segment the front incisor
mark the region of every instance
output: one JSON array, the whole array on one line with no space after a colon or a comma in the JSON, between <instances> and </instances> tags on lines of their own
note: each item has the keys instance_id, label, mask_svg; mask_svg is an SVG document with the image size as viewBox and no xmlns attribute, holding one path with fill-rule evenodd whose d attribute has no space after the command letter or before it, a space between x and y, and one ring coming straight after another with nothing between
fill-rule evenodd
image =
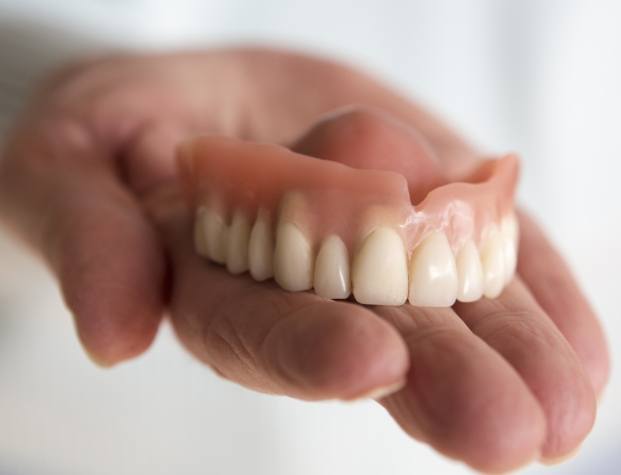
<instances>
[{"instance_id":1,"label":"front incisor","mask_svg":"<svg viewBox=\"0 0 621 475\"><path fill-rule=\"evenodd\" d=\"M315 263L314 278L313 285L316 293L324 298L333 299L345 299L350 295L351 289L348 251L342 239L335 235L331 235L324 240L318 253Z\"/></svg>"},{"instance_id":2,"label":"front incisor","mask_svg":"<svg viewBox=\"0 0 621 475\"><path fill-rule=\"evenodd\" d=\"M409 299L410 303L417 306L438 307L449 307L455 302L458 288L458 278L455 260L446 235L439 231L431 234L420 243L413 252L410 264L410 276Z\"/></svg>"},{"instance_id":3,"label":"front incisor","mask_svg":"<svg viewBox=\"0 0 621 475\"><path fill-rule=\"evenodd\" d=\"M483 272L481 262L477 248L472 239L469 239L460 250L457 255L456 260L458 279L458 287L457 300L464 302L472 302L480 299L483 293Z\"/></svg>"},{"instance_id":4,"label":"front incisor","mask_svg":"<svg viewBox=\"0 0 621 475\"><path fill-rule=\"evenodd\" d=\"M400 305L406 302L408 291L407 258L402 238L396 231L387 227L381 227L374 230L366 239L353 259L352 272L352 287L354 296L357 301L364 304L383 305Z\"/></svg>"}]
</instances>

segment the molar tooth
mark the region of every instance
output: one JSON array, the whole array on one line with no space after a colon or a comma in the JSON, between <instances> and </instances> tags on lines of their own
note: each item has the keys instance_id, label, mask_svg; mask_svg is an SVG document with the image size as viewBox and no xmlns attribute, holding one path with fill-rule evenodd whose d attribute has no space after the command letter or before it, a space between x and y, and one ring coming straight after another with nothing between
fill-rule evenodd
<instances>
[{"instance_id":1,"label":"molar tooth","mask_svg":"<svg viewBox=\"0 0 621 475\"><path fill-rule=\"evenodd\" d=\"M226 259L228 271L233 274L240 274L248 270L248 258L250 231L250 223L246 214L241 211L237 211L234 215L230 226L228 236L227 259Z\"/></svg>"},{"instance_id":2,"label":"molar tooth","mask_svg":"<svg viewBox=\"0 0 621 475\"><path fill-rule=\"evenodd\" d=\"M315 263L314 278L314 285L315 293L323 297L331 299L345 299L350 295L351 289L350 281L349 258L347 249L341 238L335 235L329 235L323 242L318 253Z\"/></svg>"},{"instance_id":3,"label":"molar tooth","mask_svg":"<svg viewBox=\"0 0 621 475\"><path fill-rule=\"evenodd\" d=\"M434 232L415 248L411 259L410 272L409 300L412 305L432 307L450 307L455 301L458 289L458 278L455 260L450 245L446 236L443 232Z\"/></svg>"},{"instance_id":4,"label":"molar tooth","mask_svg":"<svg viewBox=\"0 0 621 475\"><path fill-rule=\"evenodd\" d=\"M456 260L457 272L459 285L458 286L457 299L462 302L470 302L475 301L481 298L484 289L483 272L481 262L478 251L473 241L469 239L458 253Z\"/></svg>"},{"instance_id":5,"label":"molar tooth","mask_svg":"<svg viewBox=\"0 0 621 475\"><path fill-rule=\"evenodd\" d=\"M201 206L196 211L194 225L194 243L195 249L198 254L203 257L208 257L207 249L205 231L206 226L205 221L205 214L206 208Z\"/></svg>"},{"instance_id":6,"label":"molar tooth","mask_svg":"<svg viewBox=\"0 0 621 475\"><path fill-rule=\"evenodd\" d=\"M387 227L378 227L366 239L354 258L352 269L352 275L353 293L357 301L364 304L387 305L401 305L406 301L408 290L407 257L402 239L396 231Z\"/></svg>"},{"instance_id":7,"label":"molar tooth","mask_svg":"<svg viewBox=\"0 0 621 475\"><path fill-rule=\"evenodd\" d=\"M505 283L510 282L515 272L517 262L517 258L519 234L519 226L515 214L511 213L504 217L501 222L501 233L503 237L504 268L505 274Z\"/></svg>"},{"instance_id":8,"label":"molar tooth","mask_svg":"<svg viewBox=\"0 0 621 475\"><path fill-rule=\"evenodd\" d=\"M274 246L272 232L268 212L262 208L258 210L257 217L250 234L248 252L248 258L250 274L256 281L263 281L273 276L273 265L272 263Z\"/></svg>"},{"instance_id":9,"label":"molar tooth","mask_svg":"<svg viewBox=\"0 0 621 475\"><path fill-rule=\"evenodd\" d=\"M277 231L276 244L274 254L274 274L276 282L285 290L294 291L302 291L312 288L313 268L313 255L311 245L309 241L303 233L294 223L284 222L278 225Z\"/></svg>"},{"instance_id":10,"label":"molar tooth","mask_svg":"<svg viewBox=\"0 0 621 475\"><path fill-rule=\"evenodd\" d=\"M226 260L227 236L227 227L223 215L212 208L206 207L203 214L204 231L207 256L212 260L223 265Z\"/></svg>"},{"instance_id":11,"label":"molar tooth","mask_svg":"<svg viewBox=\"0 0 621 475\"><path fill-rule=\"evenodd\" d=\"M492 224L487 236L481 248L481 257L484 279L484 295L488 298L496 298L502 291L505 280L503 241L502 236L496 225Z\"/></svg>"}]
</instances>

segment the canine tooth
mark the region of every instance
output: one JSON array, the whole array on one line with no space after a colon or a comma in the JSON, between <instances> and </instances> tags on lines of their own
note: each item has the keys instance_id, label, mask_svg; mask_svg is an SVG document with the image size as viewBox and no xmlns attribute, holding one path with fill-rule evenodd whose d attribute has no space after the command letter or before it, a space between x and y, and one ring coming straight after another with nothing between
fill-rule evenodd
<instances>
[{"instance_id":1,"label":"canine tooth","mask_svg":"<svg viewBox=\"0 0 621 475\"><path fill-rule=\"evenodd\" d=\"M374 230L366 239L353 260L352 275L353 293L357 301L364 304L387 305L401 305L406 301L408 290L407 259L402 239L396 231L387 227L381 227Z\"/></svg>"},{"instance_id":2,"label":"canine tooth","mask_svg":"<svg viewBox=\"0 0 621 475\"><path fill-rule=\"evenodd\" d=\"M518 241L519 233L519 226L518 221L516 215L512 212L503 217L501 221L501 233L512 238L516 242Z\"/></svg>"},{"instance_id":3,"label":"canine tooth","mask_svg":"<svg viewBox=\"0 0 621 475\"><path fill-rule=\"evenodd\" d=\"M220 264L224 264L226 260L227 236L227 227L223 216L215 210L206 207L203 216L205 238L207 254L210 259Z\"/></svg>"},{"instance_id":4,"label":"canine tooth","mask_svg":"<svg viewBox=\"0 0 621 475\"><path fill-rule=\"evenodd\" d=\"M259 209L256 220L252 228L249 239L248 258L250 274L256 281L262 281L270 278L273 274L273 265L272 263L274 246L271 226L268 213L265 209Z\"/></svg>"},{"instance_id":5,"label":"canine tooth","mask_svg":"<svg viewBox=\"0 0 621 475\"><path fill-rule=\"evenodd\" d=\"M410 263L410 276L409 299L410 303L417 306L440 307L449 307L455 302L458 288L458 279L455 259L446 235L442 232L434 232L415 248Z\"/></svg>"},{"instance_id":6,"label":"canine tooth","mask_svg":"<svg viewBox=\"0 0 621 475\"><path fill-rule=\"evenodd\" d=\"M473 241L469 239L457 254L456 261L458 280L458 285L457 300L464 302L471 302L480 299L483 293L483 272L481 262L478 251Z\"/></svg>"},{"instance_id":7,"label":"canine tooth","mask_svg":"<svg viewBox=\"0 0 621 475\"><path fill-rule=\"evenodd\" d=\"M228 238L227 257L226 261L228 271L234 274L239 274L248 270L248 256L250 232L250 223L246 214L238 210L234 215L229 230Z\"/></svg>"},{"instance_id":8,"label":"canine tooth","mask_svg":"<svg viewBox=\"0 0 621 475\"><path fill-rule=\"evenodd\" d=\"M277 231L276 244L274 254L274 274L276 282L285 290L294 291L302 291L312 288L313 268L313 255L310 243L303 233L295 224L286 222L278 225Z\"/></svg>"},{"instance_id":9,"label":"canine tooth","mask_svg":"<svg viewBox=\"0 0 621 475\"><path fill-rule=\"evenodd\" d=\"M207 257L207 249L205 231L206 226L204 220L204 214L206 210L204 207L199 207L196 212L195 216L194 227L194 243L195 249L198 254L203 257Z\"/></svg>"},{"instance_id":10,"label":"canine tooth","mask_svg":"<svg viewBox=\"0 0 621 475\"><path fill-rule=\"evenodd\" d=\"M501 233L503 237L504 268L505 274L505 283L508 283L512 278L515 272L517 261L519 226L515 215L512 213L503 218L501 222Z\"/></svg>"},{"instance_id":11,"label":"canine tooth","mask_svg":"<svg viewBox=\"0 0 621 475\"><path fill-rule=\"evenodd\" d=\"M481 257L484 279L484 295L489 298L496 298L502 291L505 279L503 241L502 236L498 229L495 225L491 225L492 227L489 231L486 239L481 248Z\"/></svg>"},{"instance_id":12,"label":"canine tooth","mask_svg":"<svg viewBox=\"0 0 621 475\"><path fill-rule=\"evenodd\" d=\"M349 258L347 249L341 238L335 235L330 235L323 242L318 253L315 263L314 278L314 285L315 293L323 297L331 299L345 299L350 295L351 289L350 281Z\"/></svg>"}]
</instances>

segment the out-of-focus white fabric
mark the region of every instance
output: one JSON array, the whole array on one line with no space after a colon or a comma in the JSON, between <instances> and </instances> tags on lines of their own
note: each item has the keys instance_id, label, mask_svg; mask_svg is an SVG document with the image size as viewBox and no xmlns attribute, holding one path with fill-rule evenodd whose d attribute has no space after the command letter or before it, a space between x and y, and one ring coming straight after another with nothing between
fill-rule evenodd
<instances>
[{"instance_id":1,"label":"out-of-focus white fabric","mask_svg":"<svg viewBox=\"0 0 621 475\"><path fill-rule=\"evenodd\" d=\"M187 0L65 0L0 0L0 130L6 127L39 76L59 64L85 52L115 49L168 49L257 42L327 54L363 66L439 112L482 147L495 151L518 150L525 158L520 198L543 222L568 257L606 324L616 365L620 367L621 325L615 303L621 265L621 173L619 120L621 72L621 6L618 2L473 0L465 3L445 0L381 2L377 0L293 2L285 0L242 2ZM51 280L41 268L2 235L0 239L0 474L105 474L232 473L279 474L355 473L359 474L464 473L468 470L407 439L376 404L347 405L334 403L313 404L259 395L222 381L185 353L165 326L152 350L136 361L110 371L96 370L81 353L70 322ZM547 472L612 474L621 460L615 445L621 435L621 413L613 406L621 397L621 383L616 372L604 399L597 425L577 460ZM525 473L542 473L542 467L530 467Z\"/></svg>"}]
</instances>

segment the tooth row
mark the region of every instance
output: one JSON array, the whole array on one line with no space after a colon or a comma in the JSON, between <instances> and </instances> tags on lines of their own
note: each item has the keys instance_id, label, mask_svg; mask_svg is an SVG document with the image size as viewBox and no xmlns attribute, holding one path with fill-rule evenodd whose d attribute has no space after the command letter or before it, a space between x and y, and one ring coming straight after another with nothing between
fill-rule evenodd
<instances>
[{"instance_id":1,"label":"tooth row","mask_svg":"<svg viewBox=\"0 0 621 475\"><path fill-rule=\"evenodd\" d=\"M242 210L234 212L228 225L220 212L202 206L197 212L194 239L198 254L225 265L231 274L240 274L248 271L255 280L263 281L273 277L280 287L289 291L303 291L313 289L320 296L331 299L346 299L352 294L358 303L377 305L400 305L408 301L415 306L450 307L455 301L472 302L483 297L496 298L515 273L518 234L517 221L513 215L505 216L499 226L490 224L478 249L471 238L454 254L445 233L436 231L428 235L414 250L409 259L401 236L395 229L388 227L376 227L364 240L352 259L343 240L338 235L329 235L314 249L310 241L296 224L289 222L279 222L274 237L270 215L265 209L259 209L254 224Z\"/></svg>"}]
</instances>

